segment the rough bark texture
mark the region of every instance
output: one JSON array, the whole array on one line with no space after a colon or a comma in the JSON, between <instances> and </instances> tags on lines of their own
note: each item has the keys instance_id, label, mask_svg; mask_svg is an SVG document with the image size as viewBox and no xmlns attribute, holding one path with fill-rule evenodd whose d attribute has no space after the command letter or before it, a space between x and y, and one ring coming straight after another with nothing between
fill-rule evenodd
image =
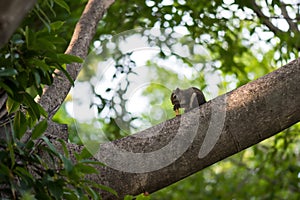
<instances>
[{"instance_id":1,"label":"rough bark texture","mask_svg":"<svg viewBox=\"0 0 300 200\"><path fill-rule=\"evenodd\" d=\"M25 0L27 1L21 0L11 0L7 1L0 1L0 49L7 42L20 23L24 17L29 11L31 9L32 9L36 1L37 0Z\"/></svg>"},{"instance_id":2,"label":"rough bark texture","mask_svg":"<svg viewBox=\"0 0 300 200\"><path fill-rule=\"evenodd\" d=\"M192 135L193 128L199 124L196 134L187 150L175 161L171 164L163 168L157 170L144 173L137 173L120 171L109 167L99 169L102 174L98 177L91 177L93 180L98 181L115 189L119 194L121 199L126 194L138 194L146 191L151 193L178 181L198 171L261 141L274 135L300 121L300 58L263 77L247 84L235 90L214 99L203 105L199 108L141 132L136 135L131 136L109 143L103 144L97 157L101 160L120 158L117 154L112 154L112 149L116 146L127 151L137 153L142 153L155 151L161 149L176 137ZM220 136L211 131L212 137L210 141L205 139L207 136L209 126L221 128ZM212 111L222 115L226 113L224 124L220 124L217 120L213 120L212 116ZM213 149L206 155L199 156L200 148ZM138 164L146 169L150 161L146 159ZM164 155L166 157L174 153L179 146L172 146L173 151L170 151ZM131 163L122 162L119 167L130 167ZM106 193L104 199L116 199ZM183 143L192 138L181 137ZM226 106L219 106L226 99ZM209 142L216 138L216 144Z\"/></svg>"}]
</instances>

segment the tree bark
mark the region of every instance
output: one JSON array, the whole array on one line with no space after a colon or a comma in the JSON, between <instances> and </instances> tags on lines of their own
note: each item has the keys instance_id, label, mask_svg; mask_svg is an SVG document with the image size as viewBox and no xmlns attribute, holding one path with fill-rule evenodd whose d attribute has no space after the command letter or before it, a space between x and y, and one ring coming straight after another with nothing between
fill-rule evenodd
<instances>
[{"instance_id":1,"label":"tree bark","mask_svg":"<svg viewBox=\"0 0 300 200\"><path fill-rule=\"evenodd\" d=\"M153 192L165 187L223 159L239 152L272 136L300 121L300 59L298 59L269 74L208 102L197 109L131 136L101 145L98 153L95 157L108 165L103 168L99 168L101 174L97 177L89 177L93 180L111 187L117 191L121 200L127 194L135 195L145 192ZM117 199L109 194L104 194L104 199ZM159 151L167 147L166 151ZM150 154L154 152L159 154Z\"/></svg>"}]
</instances>

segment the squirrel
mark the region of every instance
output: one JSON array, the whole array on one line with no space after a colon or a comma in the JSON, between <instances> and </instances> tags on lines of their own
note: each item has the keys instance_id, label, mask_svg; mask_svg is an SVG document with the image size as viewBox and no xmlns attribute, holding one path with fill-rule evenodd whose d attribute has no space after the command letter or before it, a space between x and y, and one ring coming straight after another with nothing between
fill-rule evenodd
<instances>
[{"instance_id":1,"label":"squirrel","mask_svg":"<svg viewBox=\"0 0 300 200\"><path fill-rule=\"evenodd\" d=\"M184 111L185 113L205 103L206 103L205 97L201 90L195 87L191 87L187 89L182 89L176 88L176 90L173 90L172 94L171 95L171 101L174 106L173 109L175 112L176 116L180 115L179 112L179 108L184 108Z\"/></svg>"}]
</instances>

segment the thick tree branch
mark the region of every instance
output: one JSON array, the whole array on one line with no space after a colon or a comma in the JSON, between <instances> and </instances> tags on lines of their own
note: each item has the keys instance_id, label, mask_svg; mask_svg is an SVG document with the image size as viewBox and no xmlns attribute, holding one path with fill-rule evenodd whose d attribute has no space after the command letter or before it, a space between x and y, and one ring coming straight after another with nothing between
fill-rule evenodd
<instances>
[{"instance_id":1,"label":"thick tree branch","mask_svg":"<svg viewBox=\"0 0 300 200\"><path fill-rule=\"evenodd\" d=\"M81 57L82 59L86 58L90 44L94 36L99 21L103 16L105 12L115 0L89 0L87 4L81 17L76 25L72 38L68 47L65 53ZM51 116L53 116L64 100L70 90L72 86L69 81L62 72L58 72L58 75L54 79L53 84L46 89L39 102ZM73 80L75 80L83 64L78 63L74 63L67 66L67 70Z\"/></svg>"},{"instance_id":2,"label":"thick tree branch","mask_svg":"<svg viewBox=\"0 0 300 200\"><path fill-rule=\"evenodd\" d=\"M119 194L121 199L126 194L138 194L144 192L154 192L186 177L200 170L274 135L300 121L300 58L265 76L247 84L235 90L211 100L197 109L131 136L115 141L101 145L99 152L95 157L108 165L100 169L101 175L90 177L94 181L102 183L115 189ZM173 161L165 166L161 165L173 156ZM104 199L114 199L116 198L104 193ZM149 154L159 152L164 154ZM177 150L183 150L180 155ZM224 113L226 117L222 120Z\"/></svg>"},{"instance_id":3,"label":"thick tree branch","mask_svg":"<svg viewBox=\"0 0 300 200\"><path fill-rule=\"evenodd\" d=\"M32 9L36 2L36 0L25 0L27 1L21 0L12 0L8 1L0 1L0 49L7 42L13 33L17 28L23 19L26 14Z\"/></svg>"}]
</instances>

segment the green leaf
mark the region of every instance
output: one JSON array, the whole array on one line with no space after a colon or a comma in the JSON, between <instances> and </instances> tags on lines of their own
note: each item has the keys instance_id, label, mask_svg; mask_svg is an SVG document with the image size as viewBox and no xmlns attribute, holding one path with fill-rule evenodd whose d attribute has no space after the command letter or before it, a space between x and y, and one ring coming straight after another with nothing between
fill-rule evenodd
<instances>
[{"instance_id":1,"label":"green leaf","mask_svg":"<svg viewBox=\"0 0 300 200\"><path fill-rule=\"evenodd\" d=\"M63 198L64 197L63 199L70 200L78 199L78 197L74 191L67 188L66 188L64 192Z\"/></svg>"},{"instance_id":2,"label":"green leaf","mask_svg":"<svg viewBox=\"0 0 300 200\"><path fill-rule=\"evenodd\" d=\"M39 4L35 4L35 9L34 7L33 11L43 23L45 25L49 32L50 32L50 20L45 12L40 8Z\"/></svg>"},{"instance_id":3,"label":"green leaf","mask_svg":"<svg viewBox=\"0 0 300 200\"><path fill-rule=\"evenodd\" d=\"M34 48L37 50L43 50L47 49L48 51L51 50L55 51L56 50L56 46L51 42L53 41L50 41L46 38L39 38L38 40L37 38L35 45L34 43Z\"/></svg>"},{"instance_id":4,"label":"green leaf","mask_svg":"<svg viewBox=\"0 0 300 200\"><path fill-rule=\"evenodd\" d=\"M31 179L33 183L33 180L34 178L30 172L29 174L29 171L22 167L17 166L15 172L16 170L16 172L20 177L24 176L22 177L26 176L28 178L26 179Z\"/></svg>"},{"instance_id":5,"label":"green leaf","mask_svg":"<svg viewBox=\"0 0 300 200\"><path fill-rule=\"evenodd\" d=\"M28 111L29 111L30 115L34 121L35 120L36 120L40 118L40 110L38 105L28 93L24 93L24 100L25 104L29 107Z\"/></svg>"},{"instance_id":6,"label":"green leaf","mask_svg":"<svg viewBox=\"0 0 300 200\"><path fill-rule=\"evenodd\" d=\"M78 161L85 159L91 158L92 156L91 152L85 147L86 148L83 148L81 152L80 153L80 154L75 153L75 156Z\"/></svg>"},{"instance_id":7,"label":"green leaf","mask_svg":"<svg viewBox=\"0 0 300 200\"><path fill-rule=\"evenodd\" d=\"M84 188L87 193L91 196L91 199L100 199L99 196L100 195L91 188L92 187L86 186L84 184Z\"/></svg>"},{"instance_id":8,"label":"green leaf","mask_svg":"<svg viewBox=\"0 0 300 200\"><path fill-rule=\"evenodd\" d=\"M74 166L71 160L67 158L66 157L61 155L62 156L60 156L63 162L64 166L64 168L68 173L72 171L74 167Z\"/></svg>"},{"instance_id":9,"label":"green leaf","mask_svg":"<svg viewBox=\"0 0 300 200\"><path fill-rule=\"evenodd\" d=\"M32 139L36 139L40 137L45 131L47 129L48 123L47 125L47 121L48 120L44 119L35 126L32 132Z\"/></svg>"},{"instance_id":10,"label":"green leaf","mask_svg":"<svg viewBox=\"0 0 300 200\"><path fill-rule=\"evenodd\" d=\"M48 145L49 149L52 153L56 155L60 155L56 148L54 146L49 140L47 137L43 136L40 138Z\"/></svg>"},{"instance_id":11,"label":"green leaf","mask_svg":"<svg viewBox=\"0 0 300 200\"><path fill-rule=\"evenodd\" d=\"M26 143L26 147L25 145L26 149L32 149L33 148L35 143L31 140L30 140Z\"/></svg>"},{"instance_id":12,"label":"green leaf","mask_svg":"<svg viewBox=\"0 0 300 200\"><path fill-rule=\"evenodd\" d=\"M0 72L0 77L13 76L18 74L17 70L12 68L8 68L10 69L1 69Z\"/></svg>"},{"instance_id":13,"label":"green leaf","mask_svg":"<svg viewBox=\"0 0 300 200\"><path fill-rule=\"evenodd\" d=\"M66 143L64 140L61 139L57 140L61 143L64 153L67 158L69 158L69 152L67 148Z\"/></svg>"},{"instance_id":14,"label":"green leaf","mask_svg":"<svg viewBox=\"0 0 300 200\"><path fill-rule=\"evenodd\" d=\"M86 164L78 163L80 164L76 164L75 166L76 170L77 170L85 174L97 174L99 173L97 169L93 167Z\"/></svg>"},{"instance_id":15,"label":"green leaf","mask_svg":"<svg viewBox=\"0 0 300 200\"><path fill-rule=\"evenodd\" d=\"M81 58L73 55L67 54L57 54L57 56L61 64L67 64L75 62L80 63L84 62L83 61Z\"/></svg>"},{"instance_id":16,"label":"green leaf","mask_svg":"<svg viewBox=\"0 0 300 200\"><path fill-rule=\"evenodd\" d=\"M88 160L80 160L80 163L90 164L102 166L107 166L103 163L98 161L92 160L86 159Z\"/></svg>"},{"instance_id":17,"label":"green leaf","mask_svg":"<svg viewBox=\"0 0 300 200\"><path fill-rule=\"evenodd\" d=\"M118 196L117 192L111 188L107 186L99 184L97 184L97 188L98 188L102 190L106 191L116 196Z\"/></svg>"},{"instance_id":18,"label":"green leaf","mask_svg":"<svg viewBox=\"0 0 300 200\"><path fill-rule=\"evenodd\" d=\"M137 196L136 199L137 200L150 200L150 196L146 196L143 194L141 194Z\"/></svg>"},{"instance_id":19,"label":"green leaf","mask_svg":"<svg viewBox=\"0 0 300 200\"><path fill-rule=\"evenodd\" d=\"M36 199L33 194L30 193L30 192L26 192L22 195L21 200L36 200Z\"/></svg>"},{"instance_id":20,"label":"green leaf","mask_svg":"<svg viewBox=\"0 0 300 200\"><path fill-rule=\"evenodd\" d=\"M36 86L39 86L41 82L41 78L38 72L36 71L33 72L33 73L35 80Z\"/></svg>"},{"instance_id":21,"label":"green leaf","mask_svg":"<svg viewBox=\"0 0 300 200\"><path fill-rule=\"evenodd\" d=\"M59 200L62 199L63 194L64 190L63 192L64 181L62 180L57 180L59 181L52 182L52 181L47 184L47 187L52 196L56 197L54 198Z\"/></svg>"},{"instance_id":22,"label":"green leaf","mask_svg":"<svg viewBox=\"0 0 300 200\"><path fill-rule=\"evenodd\" d=\"M30 30L28 26L25 27L25 31L24 33L25 35L26 45L28 49L32 49L32 45L35 41L35 34Z\"/></svg>"},{"instance_id":23,"label":"green leaf","mask_svg":"<svg viewBox=\"0 0 300 200\"><path fill-rule=\"evenodd\" d=\"M59 5L59 6L63 8L70 14L70 9L67 3L63 0L54 0L55 3Z\"/></svg>"},{"instance_id":24,"label":"green leaf","mask_svg":"<svg viewBox=\"0 0 300 200\"><path fill-rule=\"evenodd\" d=\"M8 98L6 104L6 108L9 114L10 114L18 110L20 106L20 103L15 101L9 97Z\"/></svg>"},{"instance_id":25,"label":"green leaf","mask_svg":"<svg viewBox=\"0 0 300 200\"><path fill-rule=\"evenodd\" d=\"M22 138L22 137L26 131L27 129L26 117L25 116L21 111L18 111L15 116L13 124L13 129L15 134L18 139Z\"/></svg>"},{"instance_id":26,"label":"green leaf","mask_svg":"<svg viewBox=\"0 0 300 200\"><path fill-rule=\"evenodd\" d=\"M50 67L46 64L44 60L36 59L37 58L33 58L29 60L29 63L32 65L39 67L44 73L50 70Z\"/></svg>"},{"instance_id":27,"label":"green leaf","mask_svg":"<svg viewBox=\"0 0 300 200\"><path fill-rule=\"evenodd\" d=\"M14 91L6 84L4 84L1 80L0 82L0 88L2 88L9 94L13 96L14 95Z\"/></svg>"},{"instance_id":28,"label":"green leaf","mask_svg":"<svg viewBox=\"0 0 300 200\"><path fill-rule=\"evenodd\" d=\"M9 176L11 173L10 169L8 168L9 167L4 164L0 163L0 175L5 176Z\"/></svg>"},{"instance_id":29,"label":"green leaf","mask_svg":"<svg viewBox=\"0 0 300 200\"><path fill-rule=\"evenodd\" d=\"M134 198L134 197L130 195L126 195L124 198L124 200L133 200Z\"/></svg>"},{"instance_id":30,"label":"green leaf","mask_svg":"<svg viewBox=\"0 0 300 200\"><path fill-rule=\"evenodd\" d=\"M65 69L65 68L61 66L57 66L57 68L63 72L66 76L72 85L74 86L74 81L70 75Z\"/></svg>"},{"instance_id":31,"label":"green leaf","mask_svg":"<svg viewBox=\"0 0 300 200\"><path fill-rule=\"evenodd\" d=\"M43 117L48 118L48 114L43 107L39 104L37 104L37 106L39 110L39 112Z\"/></svg>"},{"instance_id":32,"label":"green leaf","mask_svg":"<svg viewBox=\"0 0 300 200\"><path fill-rule=\"evenodd\" d=\"M65 23L66 22L61 21L58 21L54 22L50 24L51 30L55 31L56 30L60 29Z\"/></svg>"}]
</instances>

